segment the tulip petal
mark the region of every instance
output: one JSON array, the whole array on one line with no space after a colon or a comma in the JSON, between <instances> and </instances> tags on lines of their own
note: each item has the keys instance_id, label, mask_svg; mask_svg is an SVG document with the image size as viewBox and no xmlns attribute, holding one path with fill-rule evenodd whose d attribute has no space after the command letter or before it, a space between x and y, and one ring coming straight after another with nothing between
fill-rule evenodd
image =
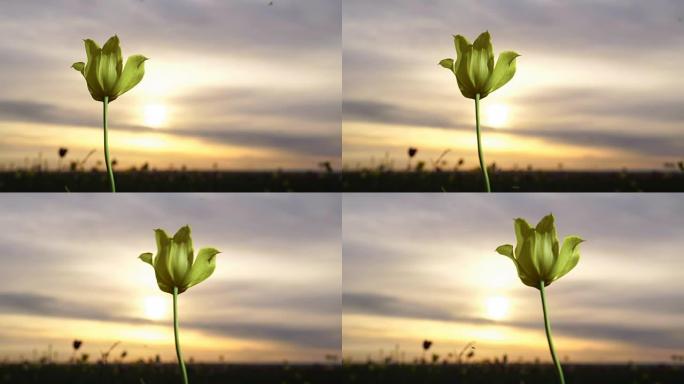
<instances>
[{"instance_id":1,"label":"tulip petal","mask_svg":"<svg viewBox=\"0 0 684 384\"><path fill-rule=\"evenodd\" d=\"M505 244L500 246L496 248L496 252L500 254L508 257L514 260L515 260L515 258L513 250L513 246L509 244Z\"/></svg>"},{"instance_id":2,"label":"tulip petal","mask_svg":"<svg viewBox=\"0 0 684 384\"><path fill-rule=\"evenodd\" d=\"M487 83L494 66L493 61L493 50L489 33L484 31L476 40L472 45L471 54L468 61L467 72L470 80L474 87L476 93L480 93L481 98L487 97L488 92L485 87Z\"/></svg>"},{"instance_id":3,"label":"tulip petal","mask_svg":"<svg viewBox=\"0 0 684 384\"><path fill-rule=\"evenodd\" d=\"M540 274L538 265L535 261L535 257L536 237L533 230L528 237L525 238L520 246L520 253L516 255L516 259L520 267L520 271L526 276L527 282L524 284L532 286L538 287L540 279Z\"/></svg>"},{"instance_id":4,"label":"tulip petal","mask_svg":"<svg viewBox=\"0 0 684 384\"><path fill-rule=\"evenodd\" d=\"M148 252L146 253L144 253L139 256L139 259L145 262L154 267L153 262L153 254Z\"/></svg>"},{"instance_id":5,"label":"tulip petal","mask_svg":"<svg viewBox=\"0 0 684 384\"><path fill-rule=\"evenodd\" d=\"M564 239L560 252L559 257L553 272L555 280L563 276L573 269L578 263L580 256L578 247L584 240L577 236L569 236Z\"/></svg>"},{"instance_id":6,"label":"tulip petal","mask_svg":"<svg viewBox=\"0 0 684 384\"><path fill-rule=\"evenodd\" d=\"M453 68L456 76L459 89L464 97L468 98L475 99L475 90L473 85L468 76L467 67L472 50L472 45L470 45L466 38L460 35L454 35L454 43L457 53L457 58Z\"/></svg>"},{"instance_id":7,"label":"tulip petal","mask_svg":"<svg viewBox=\"0 0 684 384\"><path fill-rule=\"evenodd\" d=\"M193 248L191 236L191 228L187 225L180 228L176 233L171 240L169 255L171 266L170 271L171 277L175 285L181 288L186 275L187 275L193 262Z\"/></svg>"},{"instance_id":8,"label":"tulip petal","mask_svg":"<svg viewBox=\"0 0 684 384\"><path fill-rule=\"evenodd\" d=\"M440 65L443 67L452 71L452 73L455 73L454 66L455 62L453 59L449 58L448 58L440 61L439 64Z\"/></svg>"},{"instance_id":9,"label":"tulip petal","mask_svg":"<svg viewBox=\"0 0 684 384\"><path fill-rule=\"evenodd\" d=\"M494 70L494 56L493 47L491 41L491 37L488 31L486 31L480 34L473 44L473 48L479 50L483 51L485 54L482 56L486 57L487 72L490 73Z\"/></svg>"},{"instance_id":10,"label":"tulip petal","mask_svg":"<svg viewBox=\"0 0 684 384\"><path fill-rule=\"evenodd\" d=\"M454 43L457 54L457 59L463 55L471 46L471 45L465 37L461 35L454 35Z\"/></svg>"},{"instance_id":11,"label":"tulip petal","mask_svg":"<svg viewBox=\"0 0 684 384\"><path fill-rule=\"evenodd\" d=\"M141 81L144 75L144 62L149 59L141 55L133 55L128 58L116 85L113 92L116 97L120 96L134 87Z\"/></svg>"},{"instance_id":12,"label":"tulip petal","mask_svg":"<svg viewBox=\"0 0 684 384\"><path fill-rule=\"evenodd\" d=\"M520 250L523 244L525 238L528 236L532 229L525 219L521 218L516 218L514 221L514 227L516 238L516 245L515 252L516 258L519 258Z\"/></svg>"},{"instance_id":13,"label":"tulip petal","mask_svg":"<svg viewBox=\"0 0 684 384\"><path fill-rule=\"evenodd\" d=\"M118 37L115 35L106 42L101 51L100 60L98 67L97 76L98 80L102 87L104 93L110 97L110 101L112 101L117 97L113 93L114 88L122 71L122 55Z\"/></svg>"},{"instance_id":14,"label":"tulip petal","mask_svg":"<svg viewBox=\"0 0 684 384\"><path fill-rule=\"evenodd\" d=\"M91 95L96 101L104 101L104 93L101 84L99 83L97 74L100 60L101 49L92 39L86 39L84 42L87 57L87 61L83 73L86 80L87 86Z\"/></svg>"},{"instance_id":15,"label":"tulip petal","mask_svg":"<svg viewBox=\"0 0 684 384\"><path fill-rule=\"evenodd\" d=\"M198 253L197 257L183 283L183 288L186 289L198 284L211 276L215 269L215 256L221 252L213 248L202 248Z\"/></svg>"},{"instance_id":16,"label":"tulip petal","mask_svg":"<svg viewBox=\"0 0 684 384\"><path fill-rule=\"evenodd\" d=\"M78 71L82 74L84 74L85 64L84 62L77 62L71 65L72 68Z\"/></svg>"},{"instance_id":17,"label":"tulip petal","mask_svg":"<svg viewBox=\"0 0 684 384\"><path fill-rule=\"evenodd\" d=\"M511 51L507 51L500 54L486 87L489 93L493 92L501 87L511 80L515 74L516 70L516 58L521 55Z\"/></svg>"},{"instance_id":18,"label":"tulip petal","mask_svg":"<svg viewBox=\"0 0 684 384\"><path fill-rule=\"evenodd\" d=\"M171 241L163 229L155 229L155 235L158 251L156 256L153 261L157 282L161 290L168 293L172 293L174 284L171 275L170 268L171 270L170 259L170 243Z\"/></svg>"},{"instance_id":19,"label":"tulip petal","mask_svg":"<svg viewBox=\"0 0 684 384\"><path fill-rule=\"evenodd\" d=\"M509 244L504 245L500 246L495 250L500 254L509 257L513 262L516 268L516 273L517 271L519 277L524 284L530 286L536 286L535 282L532 276L526 273L516 259L513 252L513 246Z\"/></svg>"}]
</instances>

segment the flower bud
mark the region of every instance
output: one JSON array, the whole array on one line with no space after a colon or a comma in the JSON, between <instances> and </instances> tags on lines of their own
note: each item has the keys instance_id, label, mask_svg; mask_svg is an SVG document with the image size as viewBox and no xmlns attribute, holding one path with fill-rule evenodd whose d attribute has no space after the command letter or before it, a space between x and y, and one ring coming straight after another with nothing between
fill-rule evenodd
<instances>
[{"instance_id":1,"label":"flower bud","mask_svg":"<svg viewBox=\"0 0 684 384\"><path fill-rule=\"evenodd\" d=\"M566 274L576 266L580 257L578 245L584 241L576 236L569 236L565 238L560 248L556 232L553 214L546 215L533 229L524 219L519 218L515 219L514 227L517 241L515 248L509 244L503 245L497 248L497 252L510 258L514 263L521 281L526 285L540 289L541 281L547 286Z\"/></svg>"},{"instance_id":2,"label":"flower bud","mask_svg":"<svg viewBox=\"0 0 684 384\"><path fill-rule=\"evenodd\" d=\"M156 228L155 233L158 251L155 257L150 253L144 253L139 256L141 260L151 265L154 269L158 286L162 291L173 294L173 288L178 287L178 293L182 293L189 288L207 279L213 272L215 268L215 256L220 252L213 248L204 248L199 251L195 260L194 258L190 227L186 225L178 230L172 238L168 237L164 230Z\"/></svg>"},{"instance_id":3,"label":"flower bud","mask_svg":"<svg viewBox=\"0 0 684 384\"><path fill-rule=\"evenodd\" d=\"M108 97L108 101L112 101L131 89L141 81L144 75L144 62L148 59L141 55L129 56L124 67L118 36L114 35L105 44L101 49L91 38L84 40L87 58L87 63L77 62L71 66L83 75L86 81L89 92L95 101L104 101L104 97Z\"/></svg>"},{"instance_id":4,"label":"flower bud","mask_svg":"<svg viewBox=\"0 0 684 384\"><path fill-rule=\"evenodd\" d=\"M504 85L513 78L516 70L516 64L515 59L521 55L510 51L501 53L495 65L493 48L489 32L484 32L471 44L462 35L455 35L454 40L457 56L456 60L450 59L443 59L439 64L443 67L450 70L456 77L459 88L464 97L474 99L478 93L481 99Z\"/></svg>"}]
</instances>

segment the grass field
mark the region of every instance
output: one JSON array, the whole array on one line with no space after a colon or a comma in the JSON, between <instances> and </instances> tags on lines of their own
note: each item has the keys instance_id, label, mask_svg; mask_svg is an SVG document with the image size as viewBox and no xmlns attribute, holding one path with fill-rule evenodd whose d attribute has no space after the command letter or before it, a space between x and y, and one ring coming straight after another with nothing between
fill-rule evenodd
<instances>
[{"instance_id":1,"label":"grass field","mask_svg":"<svg viewBox=\"0 0 684 384\"><path fill-rule=\"evenodd\" d=\"M165 384L182 382L177 364L160 364L150 363L128 364L42 364L26 363L24 364L0 364L0 383L27 384L129 384ZM252 384L333 384L342 383L339 365L243 365L221 364L188 364L189 382L201 384L223 384L227 383Z\"/></svg>"},{"instance_id":2,"label":"grass field","mask_svg":"<svg viewBox=\"0 0 684 384\"><path fill-rule=\"evenodd\" d=\"M117 191L122 192L332 192L341 190L339 174L327 172L238 172L204 171L125 171L116 173ZM71 172L49 172L18 170L9 172L0 172L0 192L109 192L109 186L106 172L75 171Z\"/></svg>"},{"instance_id":3,"label":"grass field","mask_svg":"<svg viewBox=\"0 0 684 384\"><path fill-rule=\"evenodd\" d=\"M357 364L345 366L343 382L353 384L373 384L380 383L403 384L550 384L559 382L551 364L513 364L491 363L489 364L468 364L464 365L448 364L397 365L391 364ZM564 369L566 382L572 384L684 384L684 367L668 365L581 365L565 364Z\"/></svg>"},{"instance_id":4,"label":"grass field","mask_svg":"<svg viewBox=\"0 0 684 384\"><path fill-rule=\"evenodd\" d=\"M234 172L212 171L128 171L116 173L117 190L121 192L344 192L483 192L480 173L476 171L434 172L404 172L368 170L338 173L332 172ZM490 174L493 192L684 192L684 172L610 172L536 171L497 171ZM76 171L72 172L43 172L20 170L0 172L0 192L108 192L107 175L103 172Z\"/></svg>"},{"instance_id":5,"label":"grass field","mask_svg":"<svg viewBox=\"0 0 684 384\"><path fill-rule=\"evenodd\" d=\"M496 171L489 174L493 192L679 192L684 191L684 172L659 171L643 172L624 171L606 172L556 171L526 171ZM342 174L342 187L344 192L482 192L484 188L479 170L447 172L403 172L372 170L349 171Z\"/></svg>"}]
</instances>

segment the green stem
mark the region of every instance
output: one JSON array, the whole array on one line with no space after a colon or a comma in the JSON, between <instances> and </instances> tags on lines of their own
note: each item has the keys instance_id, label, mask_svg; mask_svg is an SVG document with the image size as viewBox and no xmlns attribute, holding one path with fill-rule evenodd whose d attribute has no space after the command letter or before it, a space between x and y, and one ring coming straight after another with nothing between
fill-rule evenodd
<instances>
[{"instance_id":1,"label":"green stem","mask_svg":"<svg viewBox=\"0 0 684 384\"><path fill-rule=\"evenodd\" d=\"M104 143L105 161L109 178L111 189L112 192L116 192L115 182L109 154L108 135L107 117L108 105L109 100L108 96L104 96L103 105L103 117L104 139Z\"/></svg>"},{"instance_id":2,"label":"green stem","mask_svg":"<svg viewBox=\"0 0 684 384\"><path fill-rule=\"evenodd\" d=\"M173 291L173 309L174 327L175 345L178 362L182 373L183 379L183 384L189 384L188 380L187 373L183 359L180 345L179 340L177 304L178 288L174 286Z\"/></svg>"},{"instance_id":3,"label":"green stem","mask_svg":"<svg viewBox=\"0 0 684 384\"><path fill-rule=\"evenodd\" d=\"M482 149L481 138L479 105L480 101L480 93L476 94L475 103L476 127L477 139L478 153L479 161L485 184L486 192L491 192L490 184L483 152Z\"/></svg>"},{"instance_id":4,"label":"green stem","mask_svg":"<svg viewBox=\"0 0 684 384\"><path fill-rule=\"evenodd\" d=\"M547 339L553 362L556 368L561 384L565 384L565 380L560 362L556 354L552 339L552 335L550 321L548 317L548 313L545 294L545 283L542 281L540 285L541 298L542 302L543 311L545 328Z\"/></svg>"}]
</instances>

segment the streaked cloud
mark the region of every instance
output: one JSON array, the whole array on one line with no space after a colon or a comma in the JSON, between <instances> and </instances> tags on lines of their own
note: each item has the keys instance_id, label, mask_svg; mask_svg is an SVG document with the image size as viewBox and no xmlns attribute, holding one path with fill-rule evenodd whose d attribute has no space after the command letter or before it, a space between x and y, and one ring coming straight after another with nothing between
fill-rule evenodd
<instances>
[{"instance_id":1,"label":"streaked cloud","mask_svg":"<svg viewBox=\"0 0 684 384\"><path fill-rule=\"evenodd\" d=\"M333 0L306 3L296 0L280 0L272 6L260 1L149 1L129 0L116 3L63 0L46 5L39 2L5 1L0 21L0 49L3 59L0 65L0 128L5 146L12 149L0 157L2 163L19 163L26 157L34 157L41 153L55 165L57 147L66 146L76 157L100 146L100 107L90 99L82 78L68 66L85 56L81 41L88 36L100 42L115 33L121 37L124 56L140 52L151 58L146 64L146 76L135 90L113 103L110 113L113 141L119 131L125 131L113 152L120 164L139 164L146 161L161 168L173 162L197 168L210 168L214 163L223 168L260 169L291 168L316 168L318 162L325 160L339 165L340 152L341 86L341 1ZM150 105L161 105L167 110L164 127L150 127L144 120L144 109ZM145 139L146 131L135 127L153 131L158 138L155 144ZM190 149L181 145L183 140L194 142Z\"/></svg>"},{"instance_id":2,"label":"streaked cloud","mask_svg":"<svg viewBox=\"0 0 684 384\"><path fill-rule=\"evenodd\" d=\"M500 244L515 243L512 218L523 217L533 223L549 212L554 212L560 237L576 233L587 240L582 246L582 258L577 268L561 280L551 285L548 290L554 334L558 337L557 348L573 361L667 361L684 342L684 311L681 306L683 286L677 275L684 265L679 254L683 226L680 199L676 194L647 196L545 194L510 196L407 194L378 198L368 195L344 197L343 273L344 355L362 359L398 345L410 356L420 356L422 339L433 339L437 353L456 351L471 340L477 341L479 357L508 356L530 359L547 356L538 292L520 283L512 262L493 251ZM504 319L491 318L485 303L492 297L503 298L509 307Z\"/></svg>"},{"instance_id":3,"label":"streaked cloud","mask_svg":"<svg viewBox=\"0 0 684 384\"><path fill-rule=\"evenodd\" d=\"M441 58L455 56L451 34L464 34L472 39L484 30L491 31L496 51L515 50L523 55L518 60L518 73L509 84L482 101L486 126L487 105L503 105L509 109L508 118L503 127L494 128L484 137L489 160L506 167L531 164L538 168L554 168L561 162L569 169L623 168L660 169L666 161L680 160L684 143L681 132L684 79L680 76L677 63L681 61L684 44L684 6L675 0L659 0L646 3L637 1L579 1L531 0L519 1L489 0L476 2L437 0L418 3L404 0L367 2L351 0L344 6L344 164L366 164L385 153L394 158L404 159L408 146L417 146L424 157L435 158L447 147L470 164L477 164L470 137L474 135L472 102L461 96L452 75L436 64Z\"/></svg>"},{"instance_id":4,"label":"streaked cloud","mask_svg":"<svg viewBox=\"0 0 684 384\"><path fill-rule=\"evenodd\" d=\"M87 349L103 349L118 339L135 359L158 353L167 358L173 357L170 310L171 296L158 290L152 269L137 259L139 253L155 250L153 229L159 227L172 231L187 223L192 226L195 247L213 246L221 250L215 273L207 283L193 288L180 296L181 320L187 350L197 359L213 361L223 354L233 361L320 361L327 354L339 353L341 338L340 204L338 196L252 195L129 195L114 199L91 195L33 196L16 194L0 200L1 222L8 228L0 235L3 288L0 292L1 355L14 358L50 344L64 356L68 356L71 339L85 339ZM145 311L148 298L161 301L165 315L154 319Z\"/></svg>"}]
</instances>

